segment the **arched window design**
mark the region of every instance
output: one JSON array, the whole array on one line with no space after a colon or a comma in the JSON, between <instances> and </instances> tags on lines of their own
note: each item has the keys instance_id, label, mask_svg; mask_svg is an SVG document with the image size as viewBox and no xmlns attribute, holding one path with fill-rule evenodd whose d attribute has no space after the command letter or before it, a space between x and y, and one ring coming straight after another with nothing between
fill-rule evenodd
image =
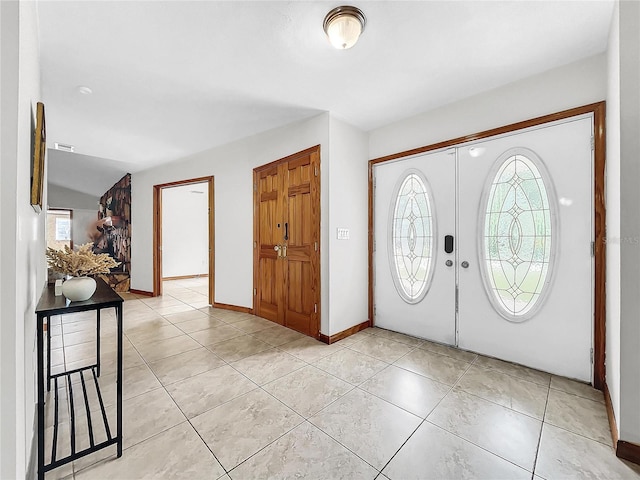
<instances>
[{"instance_id":1,"label":"arched window design","mask_svg":"<svg viewBox=\"0 0 640 480\"><path fill-rule=\"evenodd\" d=\"M394 284L398 293L405 302L413 304L420 302L426 294L430 284L434 251L434 228L431 195L426 178L419 170L411 169L406 172L398 181L394 190L390 214L390 221L391 225L389 243L390 262Z\"/></svg>"},{"instance_id":2,"label":"arched window design","mask_svg":"<svg viewBox=\"0 0 640 480\"><path fill-rule=\"evenodd\" d=\"M552 275L552 262L557 235L555 224L556 211L552 185L543 163L531 150L515 149L505 153L498 159L485 188L486 203L481 214L481 242L480 255L485 255L481 262L484 272L484 281L488 295L497 311L508 320L518 322L529 319L542 304Z\"/></svg>"}]
</instances>

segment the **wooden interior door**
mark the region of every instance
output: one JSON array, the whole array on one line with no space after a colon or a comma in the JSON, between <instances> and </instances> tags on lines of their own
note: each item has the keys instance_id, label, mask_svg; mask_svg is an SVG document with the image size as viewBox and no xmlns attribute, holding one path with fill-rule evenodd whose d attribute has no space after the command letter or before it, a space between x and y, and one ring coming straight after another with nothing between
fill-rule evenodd
<instances>
[{"instance_id":1,"label":"wooden interior door","mask_svg":"<svg viewBox=\"0 0 640 480\"><path fill-rule=\"evenodd\" d=\"M278 195L282 189L282 170L277 165L256 174L257 178L254 184L254 195L257 199L257 211L253 213L257 218L257 240L254 246L257 251L257 270L255 264L253 270L258 272L257 287L254 291L257 303L254 307L254 312L258 315L283 325L283 306L281 301L283 286L283 271L280 265L281 252L279 250L282 238L282 202Z\"/></svg>"},{"instance_id":2,"label":"wooden interior door","mask_svg":"<svg viewBox=\"0 0 640 480\"><path fill-rule=\"evenodd\" d=\"M254 170L254 233L255 237L254 276L254 310L255 314L314 337L319 336L320 263L320 247L319 243L320 225L319 154L319 147L315 147Z\"/></svg>"}]
</instances>

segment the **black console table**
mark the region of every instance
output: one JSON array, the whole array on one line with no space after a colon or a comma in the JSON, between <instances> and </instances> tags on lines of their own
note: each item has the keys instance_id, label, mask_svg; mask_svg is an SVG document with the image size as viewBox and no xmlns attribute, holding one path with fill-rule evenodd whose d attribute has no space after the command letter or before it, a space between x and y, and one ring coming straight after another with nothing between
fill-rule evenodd
<instances>
[{"instance_id":1,"label":"black console table","mask_svg":"<svg viewBox=\"0 0 640 480\"><path fill-rule=\"evenodd\" d=\"M123 331L123 299L100 278L96 278L97 287L95 293L89 300L78 302L70 302L63 296L55 296L54 285L46 286L36 307L37 323L37 380L38 400L37 407L38 429L38 480L44 479L45 472L69 463L84 456L106 447L117 444L117 456L122 457L122 389ZM50 364L50 316L96 310L98 335L96 363L91 365L51 375ZM97 378L100 374L100 309L115 307L117 324L116 415L116 435L112 436ZM59 423L59 402L58 381L66 382L69 388L68 398L70 415L70 438L71 454L63 458L56 458ZM48 326L47 345L47 391L53 378L54 384L54 414L51 462L45 466L45 383L44 360L44 321L46 317ZM84 403L75 407L86 409L90 447L76 451L75 413L73 392L72 375L79 375L81 384L74 387L82 390ZM99 418L92 420L90 404L86 386L89 381L95 384L101 414ZM103 422L107 440L96 444L92 427L94 421ZM84 372L88 373L89 379L85 382Z\"/></svg>"}]
</instances>

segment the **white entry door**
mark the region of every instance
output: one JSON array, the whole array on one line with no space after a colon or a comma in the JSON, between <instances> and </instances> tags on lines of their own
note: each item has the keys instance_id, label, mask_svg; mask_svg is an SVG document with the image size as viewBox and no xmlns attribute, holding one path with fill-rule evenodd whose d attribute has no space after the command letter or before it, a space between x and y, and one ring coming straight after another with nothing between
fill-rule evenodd
<instances>
[{"instance_id":1,"label":"white entry door","mask_svg":"<svg viewBox=\"0 0 640 480\"><path fill-rule=\"evenodd\" d=\"M455 344L455 247L453 243L455 232L455 151L432 153L374 166L374 205L375 319L376 326L448 344Z\"/></svg>"},{"instance_id":2,"label":"white entry door","mask_svg":"<svg viewBox=\"0 0 640 480\"><path fill-rule=\"evenodd\" d=\"M583 118L461 147L458 152L459 168L459 314L459 347L584 381L591 380L591 356L593 324L593 274L592 243L593 239L592 164L592 117Z\"/></svg>"},{"instance_id":3,"label":"white entry door","mask_svg":"<svg viewBox=\"0 0 640 480\"><path fill-rule=\"evenodd\" d=\"M447 344L561 375L590 382L592 374L591 354L593 325L593 169L591 145L593 118L588 115L438 152L422 155L374 166L374 322L377 326Z\"/></svg>"}]
</instances>

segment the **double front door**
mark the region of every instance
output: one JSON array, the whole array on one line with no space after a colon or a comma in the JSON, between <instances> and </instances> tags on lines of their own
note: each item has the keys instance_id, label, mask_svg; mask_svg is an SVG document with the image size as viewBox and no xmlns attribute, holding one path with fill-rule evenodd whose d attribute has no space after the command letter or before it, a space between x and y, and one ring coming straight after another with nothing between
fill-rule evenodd
<instances>
[{"instance_id":1,"label":"double front door","mask_svg":"<svg viewBox=\"0 0 640 480\"><path fill-rule=\"evenodd\" d=\"M320 228L319 147L315 147L254 170L254 311L257 315L314 337L319 335L320 269L319 234Z\"/></svg>"},{"instance_id":2,"label":"double front door","mask_svg":"<svg viewBox=\"0 0 640 480\"><path fill-rule=\"evenodd\" d=\"M377 326L409 334L585 381L590 381L593 319L593 244L592 143L593 118L589 115L452 148L374 166L374 321Z\"/></svg>"}]
</instances>

